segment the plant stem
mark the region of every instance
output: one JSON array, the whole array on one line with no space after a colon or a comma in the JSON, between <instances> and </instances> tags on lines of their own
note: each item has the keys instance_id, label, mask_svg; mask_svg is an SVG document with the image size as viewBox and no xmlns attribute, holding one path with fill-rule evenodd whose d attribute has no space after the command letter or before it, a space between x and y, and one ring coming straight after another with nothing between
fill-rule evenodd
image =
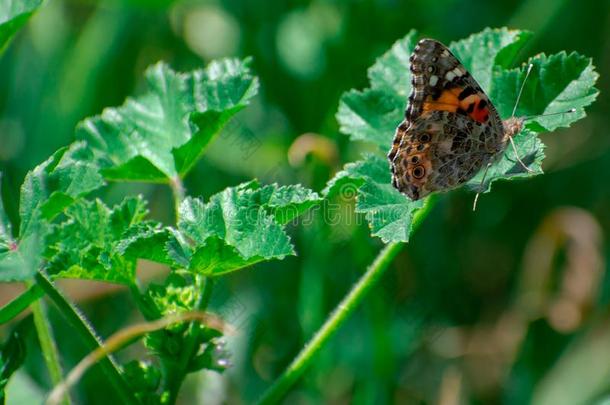
<instances>
[{"instance_id":1,"label":"plant stem","mask_svg":"<svg viewBox=\"0 0 610 405\"><path fill-rule=\"evenodd\" d=\"M173 404L176 402L180 388L187 374L190 372L189 367L192 360L199 350L199 346L200 322L190 322L184 338L179 358L163 362L165 371L165 391L169 392L169 398L168 403ZM213 278L194 275L194 282L198 289L201 293L196 304L194 306L193 310L198 311L205 311L209 303L211 297L213 286ZM174 197L176 224L180 222L180 206L185 197L186 192L180 176L176 176L170 180L170 186Z\"/></svg>"},{"instance_id":2,"label":"plant stem","mask_svg":"<svg viewBox=\"0 0 610 405\"><path fill-rule=\"evenodd\" d=\"M173 196L174 200L174 206L175 210L176 222L178 222L179 218L179 209L181 204L185 197L185 189L181 179L178 175L170 180L169 184L172 191Z\"/></svg>"},{"instance_id":3,"label":"plant stem","mask_svg":"<svg viewBox=\"0 0 610 405\"><path fill-rule=\"evenodd\" d=\"M28 286L27 290L0 309L0 325L10 321L17 316L23 311L30 307L33 302L41 298L45 294L37 284L33 284Z\"/></svg>"},{"instance_id":4,"label":"plant stem","mask_svg":"<svg viewBox=\"0 0 610 405\"><path fill-rule=\"evenodd\" d=\"M164 390L169 393L168 404L175 404L181 387L184 380L189 371L189 365L193 357L199 349L198 345L200 326L197 322L191 322L188 326L188 328L183 340L180 354L178 359L167 359L170 361L162 361L165 372ZM193 309L197 311L205 311L209 302L213 285L213 279L195 275L193 281L201 293ZM180 222L180 206L185 197L186 191L179 175L170 180L170 185L174 199L176 224Z\"/></svg>"},{"instance_id":5,"label":"plant stem","mask_svg":"<svg viewBox=\"0 0 610 405\"><path fill-rule=\"evenodd\" d=\"M166 369L167 373L166 389L168 390L170 395L168 403L173 405L176 401L181 385L189 371L189 363L198 350L198 345L200 329L200 322L191 322L188 327L188 330L185 336L179 359L173 364ZM213 286L213 279L196 276L199 279L195 282L202 287L202 292L194 309L200 311L204 311L208 306L212 292Z\"/></svg>"},{"instance_id":6,"label":"plant stem","mask_svg":"<svg viewBox=\"0 0 610 405\"><path fill-rule=\"evenodd\" d=\"M349 316L353 313L365 296L376 284L396 255L406 245L400 242L387 244L381 251L367 270L350 291L338 305L326 321L277 380L263 395L259 401L259 405L278 403L294 383L300 378L312 361L314 357L325 345ZM436 201L436 197L430 197L422 208L415 213L412 223L411 234L417 229L428 214Z\"/></svg>"},{"instance_id":7,"label":"plant stem","mask_svg":"<svg viewBox=\"0 0 610 405\"><path fill-rule=\"evenodd\" d=\"M313 357L326 343L332 337L347 318L357 307L368 292L372 288L396 255L403 247L404 243L393 243L384 247L370 267L341 302L314 336L305 346L284 372L260 400L258 404L276 404L303 373L312 361Z\"/></svg>"},{"instance_id":8,"label":"plant stem","mask_svg":"<svg viewBox=\"0 0 610 405\"><path fill-rule=\"evenodd\" d=\"M42 354L50 376L52 385L58 385L63 379L63 375L57 347L55 343L51 326L48 319L44 302L41 300L32 303L31 308L33 315L34 322L41 348ZM69 404L70 402L68 397L64 395L63 403Z\"/></svg>"},{"instance_id":9,"label":"plant stem","mask_svg":"<svg viewBox=\"0 0 610 405\"><path fill-rule=\"evenodd\" d=\"M38 272L35 277L37 283L44 291L51 301L55 304L62 315L70 324L75 330L89 351L95 350L102 346L103 344L92 327L84 316L77 308L73 306L43 273ZM114 361L112 357L108 356L100 360L98 364L110 382L115 391L122 398L122 403L129 404L140 404L132 394L132 390L122 376L118 366Z\"/></svg>"}]
</instances>

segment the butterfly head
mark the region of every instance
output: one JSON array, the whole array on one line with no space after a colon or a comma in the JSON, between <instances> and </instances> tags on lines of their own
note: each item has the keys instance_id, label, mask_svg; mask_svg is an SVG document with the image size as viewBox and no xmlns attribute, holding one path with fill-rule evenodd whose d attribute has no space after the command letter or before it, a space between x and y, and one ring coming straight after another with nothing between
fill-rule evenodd
<instances>
[{"instance_id":1,"label":"butterfly head","mask_svg":"<svg viewBox=\"0 0 610 405\"><path fill-rule=\"evenodd\" d=\"M505 140L513 137L520 133L523 128L524 122L524 117L512 117L503 121Z\"/></svg>"}]
</instances>

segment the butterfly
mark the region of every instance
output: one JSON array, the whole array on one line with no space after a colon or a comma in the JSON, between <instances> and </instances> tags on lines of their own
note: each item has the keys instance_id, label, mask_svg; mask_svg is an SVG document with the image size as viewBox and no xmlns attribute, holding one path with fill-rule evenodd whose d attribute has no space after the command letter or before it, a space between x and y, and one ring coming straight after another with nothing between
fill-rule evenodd
<instances>
[{"instance_id":1,"label":"butterfly","mask_svg":"<svg viewBox=\"0 0 610 405\"><path fill-rule=\"evenodd\" d=\"M513 145L516 158L525 170L532 171L520 160L512 138L521 132L526 118L513 116L502 121L495 107L475 79L445 45L433 39L422 39L416 46L410 58L410 65L412 90L409 97L404 119L397 128L391 149L388 154L391 168L393 186L412 200L418 200L434 192L454 189L469 181L483 168L488 168L502 156L509 142ZM529 65L526 80L533 66ZM524 81L517 102L523 89Z\"/></svg>"}]
</instances>

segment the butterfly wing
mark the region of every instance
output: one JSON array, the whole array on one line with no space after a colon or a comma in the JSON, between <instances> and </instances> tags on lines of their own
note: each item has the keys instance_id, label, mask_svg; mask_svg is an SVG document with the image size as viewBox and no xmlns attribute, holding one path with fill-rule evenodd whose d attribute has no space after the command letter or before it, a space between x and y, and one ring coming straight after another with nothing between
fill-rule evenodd
<instances>
[{"instance_id":1,"label":"butterfly wing","mask_svg":"<svg viewBox=\"0 0 610 405\"><path fill-rule=\"evenodd\" d=\"M457 187L471 179L483 167L502 151L506 142L503 125L496 110L479 85L447 47L435 40L423 39L418 43L411 57L412 89L404 120L397 128L392 147L388 155L391 165L393 185L415 201L434 191L443 191Z\"/></svg>"}]
</instances>

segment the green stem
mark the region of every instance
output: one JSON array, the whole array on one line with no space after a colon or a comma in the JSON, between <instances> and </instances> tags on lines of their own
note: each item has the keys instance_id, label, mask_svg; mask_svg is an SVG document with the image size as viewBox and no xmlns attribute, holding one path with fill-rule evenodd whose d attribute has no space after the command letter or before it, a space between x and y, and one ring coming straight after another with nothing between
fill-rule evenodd
<instances>
[{"instance_id":1,"label":"green stem","mask_svg":"<svg viewBox=\"0 0 610 405\"><path fill-rule=\"evenodd\" d=\"M88 321L73 304L72 305L45 275L39 271L36 275L36 282L44 291L51 301L55 304L62 315L74 329L90 352L104 345L97 335L95 331ZM133 395L132 390L124 379L117 365L110 355L100 360L98 365L110 382L115 391L120 397L125 404L139 404L139 402Z\"/></svg>"},{"instance_id":2,"label":"green stem","mask_svg":"<svg viewBox=\"0 0 610 405\"><path fill-rule=\"evenodd\" d=\"M0 325L10 321L28 308L35 301L41 298L45 294L37 284L34 284L30 286L29 285L27 290L0 309Z\"/></svg>"},{"instance_id":3,"label":"green stem","mask_svg":"<svg viewBox=\"0 0 610 405\"><path fill-rule=\"evenodd\" d=\"M175 404L179 391L184 380L189 371L189 364L199 349L198 345L200 329L200 322L191 322L185 335L180 356L176 362L172 362L166 369L167 376L165 385L166 389L169 393L169 404ZM200 311L204 311L208 306L212 292L213 286L213 279L196 276L199 279L195 282L202 288L202 293L194 309Z\"/></svg>"},{"instance_id":4,"label":"green stem","mask_svg":"<svg viewBox=\"0 0 610 405\"><path fill-rule=\"evenodd\" d=\"M313 360L314 356L320 351L345 321L354 311L369 291L375 286L382 275L399 251L404 247L405 243L390 243L383 248L374 261L360 279L352 288L313 337L305 346L284 372L276 381L263 395L258 405L278 403L292 386L302 375ZM414 216L412 223L411 234L417 229L428 214L435 203L436 197L428 198L422 209L418 210Z\"/></svg>"},{"instance_id":5,"label":"green stem","mask_svg":"<svg viewBox=\"0 0 610 405\"><path fill-rule=\"evenodd\" d=\"M368 292L376 283L396 255L403 247L404 243L393 243L384 247L373 263L338 306L310 341L305 346L284 372L259 401L259 404L273 404L278 402L309 366L313 358L336 332L343 323L354 311Z\"/></svg>"},{"instance_id":6,"label":"green stem","mask_svg":"<svg viewBox=\"0 0 610 405\"><path fill-rule=\"evenodd\" d=\"M32 303L31 308L33 315L34 322L41 348L42 354L50 376L51 382L54 386L59 384L63 379L63 375L57 347L55 343L51 326L47 316L45 305L41 299ZM67 395L63 398L63 403L67 404L71 403Z\"/></svg>"},{"instance_id":7,"label":"green stem","mask_svg":"<svg viewBox=\"0 0 610 405\"><path fill-rule=\"evenodd\" d=\"M181 346L180 356L176 359L162 359L162 361L165 373L164 390L169 393L169 399L167 403L172 404L176 403L180 389L185 378L189 371L189 365L193 357L199 349L198 345L200 328L198 322L191 322L189 325ZM211 294L213 284L212 279L194 275L194 282L198 289L201 293L193 309L203 311L207 308ZM174 200L176 224L180 222L180 206L185 197L186 191L179 175L169 180L169 184L171 188Z\"/></svg>"},{"instance_id":8,"label":"green stem","mask_svg":"<svg viewBox=\"0 0 610 405\"><path fill-rule=\"evenodd\" d=\"M181 179L178 175L170 180L169 184L172 191L173 196L174 200L174 206L175 210L176 222L178 222L179 218L179 209L181 204L185 197L185 189Z\"/></svg>"}]
</instances>

